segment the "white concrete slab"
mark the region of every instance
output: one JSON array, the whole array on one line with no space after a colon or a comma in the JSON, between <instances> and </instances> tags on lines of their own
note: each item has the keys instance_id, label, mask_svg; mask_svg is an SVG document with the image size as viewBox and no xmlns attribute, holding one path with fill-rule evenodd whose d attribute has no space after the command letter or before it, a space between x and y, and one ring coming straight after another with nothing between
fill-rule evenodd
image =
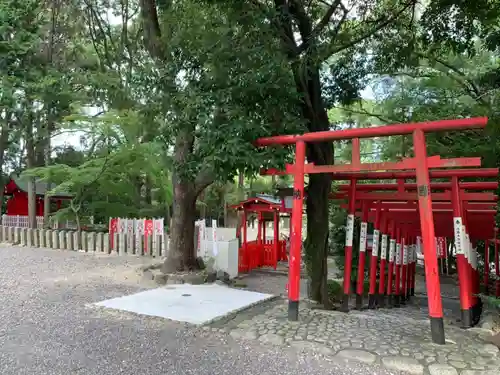
<instances>
[{"instance_id":1,"label":"white concrete slab","mask_svg":"<svg viewBox=\"0 0 500 375\"><path fill-rule=\"evenodd\" d=\"M273 298L273 295L235 289L215 284L196 285L186 284L178 284L146 291L104 301L94 304L98 306L126 311L144 315L153 316L199 325L204 324L233 312L239 311L256 303Z\"/></svg>"}]
</instances>

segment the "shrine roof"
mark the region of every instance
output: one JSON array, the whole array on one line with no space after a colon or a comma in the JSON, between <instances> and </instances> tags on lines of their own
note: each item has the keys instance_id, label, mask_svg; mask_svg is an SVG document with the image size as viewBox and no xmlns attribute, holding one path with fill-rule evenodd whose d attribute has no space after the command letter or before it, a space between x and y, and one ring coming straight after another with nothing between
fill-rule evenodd
<instances>
[{"instance_id":1,"label":"shrine roof","mask_svg":"<svg viewBox=\"0 0 500 375\"><path fill-rule=\"evenodd\" d=\"M231 208L236 209L240 209L247 206L251 206L255 207L255 205L262 205L263 207L267 207L271 206L272 208L276 208L278 209L282 207L282 199L271 195L265 194L257 194L253 197L250 197L242 201L237 204L231 206Z\"/></svg>"}]
</instances>

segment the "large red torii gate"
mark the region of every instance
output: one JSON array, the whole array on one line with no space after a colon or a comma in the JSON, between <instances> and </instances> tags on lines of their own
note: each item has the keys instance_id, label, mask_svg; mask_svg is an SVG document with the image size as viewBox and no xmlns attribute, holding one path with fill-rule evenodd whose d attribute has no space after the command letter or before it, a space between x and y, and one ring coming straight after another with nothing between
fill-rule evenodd
<instances>
[{"instance_id":1,"label":"large red torii gate","mask_svg":"<svg viewBox=\"0 0 500 375\"><path fill-rule=\"evenodd\" d=\"M348 173L351 181L349 192L350 197L346 245L346 267L351 268L356 185L357 173L381 170L397 170L414 169L416 176L422 239L424 248L425 270L432 338L435 343L445 344L443 314L438 272L429 172L429 168L471 166L480 166L479 158L442 160L438 157L427 157L425 133L430 132L477 128L484 128L488 122L486 117L391 125L387 126L306 133L301 135L286 135L262 138L256 141L256 146L291 145L295 144L295 162L293 166L287 166L287 173L294 175L290 257L289 268L289 296L288 316L290 320L298 320L301 248L302 244L302 220L304 189L304 173L310 173ZM360 138L381 137L412 134L415 157L398 162L362 164L360 160ZM306 163L306 143L335 141L352 139L352 163L348 165L318 166ZM347 306L349 301L350 277L344 280L344 299L343 306Z\"/></svg>"}]
</instances>

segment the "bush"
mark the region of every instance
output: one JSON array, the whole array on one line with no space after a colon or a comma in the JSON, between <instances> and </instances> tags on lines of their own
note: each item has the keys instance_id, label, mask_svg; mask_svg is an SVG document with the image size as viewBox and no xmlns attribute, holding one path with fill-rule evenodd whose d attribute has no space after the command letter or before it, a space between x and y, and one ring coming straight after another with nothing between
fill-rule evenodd
<instances>
[{"instance_id":1,"label":"bush","mask_svg":"<svg viewBox=\"0 0 500 375\"><path fill-rule=\"evenodd\" d=\"M327 288L329 299L333 302L340 302L342 298L343 292L343 287L341 283L335 280L333 280L329 279L328 281L327 279Z\"/></svg>"},{"instance_id":2,"label":"bush","mask_svg":"<svg viewBox=\"0 0 500 375\"><path fill-rule=\"evenodd\" d=\"M500 298L497 298L492 296L481 294L480 295L479 295L481 298L483 300L488 307L494 308L500 311Z\"/></svg>"}]
</instances>

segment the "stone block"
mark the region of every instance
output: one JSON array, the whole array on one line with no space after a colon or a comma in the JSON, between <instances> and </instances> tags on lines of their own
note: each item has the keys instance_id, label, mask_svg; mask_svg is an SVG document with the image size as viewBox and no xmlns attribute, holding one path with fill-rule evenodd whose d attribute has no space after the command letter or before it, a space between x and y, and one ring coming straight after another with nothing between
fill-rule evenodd
<instances>
[{"instance_id":1,"label":"stone block","mask_svg":"<svg viewBox=\"0 0 500 375\"><path fill-rule=\"evenodd\" d=\"M167 285L184 284L184 275L172 274L166 275L167 277Z\"/></svg>"},{"instance_id":2,"label":"stone block","mask_svg":"<svg viewBox=\"0 0 500 375\"><path fill-rule=\"evenodd\" d=\"M54 247L53 246L53 241L52 243L53 237L53 231L49 229L46 229L45 232L45 247L50 248Z\"/></svg>"},{"instance_id":3,"label":"stone block","mask_svg":"<svg viewBox=\"0 0 500 375\"><path fill-rule=\"evenodd\" d=\"M88 232L87 235L87 251L91 252L95 252L96 250L96 233L94 232Z\"/></svg>"},{"instance_id":4,"label":"stone block","mask_svg":"<svg viewBox=\"0 0 500 375\"><path fill-rule=\"evenodd\" d=\"M59 240L59 244L58 248L62 250L66 249L66 233L63 231L58 231Z\"/></svg>"},{"instance_id":5,"label":"stone block","mask_svg":"<svg viewBox=\"0 0 500 375\"><path fill-rule=\"evenodd\" d=\"M343 359L359 361L367 364L371 364L375 363L376 359L376 356L368 351L352 349L344 349L337 354L337 356Z\"/></svg>"},{"instance_id":6,"label":"stone block","mask_svg":"<svg viewBox=\"0 0 500 375\"><path fill-rule=\"evenodd\" d=\"M119 255L125 255L126 249L126 235L122 233L118 237L118 251Z\"/></svg>"},{"instance_id":7,"label":"stone block","mask_svg":"<svg viewBox=\"0 0 500 375\"><path fill-rule=\"evenodd\" d=\"M430 375L458 375L458 371L453 367L447 364L442 364L437 363L429 365L429 371Z\"/></svg>"},{"instance_id":8,"label":"stone block","mask_svg":"<svg viewBox=\"0 0 500 375\"><path fill-rule=\"evenodd\" d=\"M20 242L21 246L27 246L28 228L20 228L22 229Z\"/></svg>"},{"instance_id":9,"label":"stone block","mask_svg":"<svg viewBox=\"0 0 500 375\"><path fill-rule=\"evenodd\" d=\"M96 238L96 252L103 252L104 248L104 234L102 233L97 233Z\"/></svg>"},{"instance_id":10,"label":"stone block","mask_svg":"<svg viewBox=\"0 0 500 375\"><path fill-rule=\"evenodd\" d=\"M205 283L205 279L204 275L199 274L195 273L191 273L193 274L188 274L184 276L184 283L195 285L200 285Z\"/></svg>"},{"instance_id":11,"label":"stone block","mask_svg":"<svg viewBox=\"0 0 500 375\"><path fill-rule=\"evenodd\" d=\"M53 230L52 233L52 244L51 248L54 249L60 249L60 238L59 233L57 230Z\"/></svg>"},{"instance_id":12,"label":"stone block","mask_svg":"<svg viewBox=\"0 0 500 375\"><path fill-rule=\"evenodd\" d=\"M72 233L73 245L73 249L74 251L78 251L82 250L81 233L80 231L76 231Z\"/></svg>"},{"instance_id":13,"label":"stone block","mask_svg":"<svg viewBox=\"0 0 500 375\"><path fill-rule=\"evenodd\" d=\"M159 285L166 285L169 279L168 275L161 273L154 275L154 281Z\"/></svg>"},{"instance_id":14,"label":"stone block","mask_svg":"<svg viewBox=\"0 0 500 375\"><path fill-rule=\"evenodd\" d=\"M20 243L21 232L22 228L16 227L14 229L13 243L18 244Z\"/></svg>"},{"instance_id":15,"label":"stone block","mask_svg":"<svg viewBox=\"0 0 500 375\"><path fill-rule=\"evenodd\" d=\"M103 253L109 254L111 249L110 248L110 240L108 232L103 234L102 246L101 248Z\"/></svg>"},{"instance_id":16,"label":"stone block","mask_svg":"<svg viewBox=\"0 0 500 375\"><path fill-rule=\"evenodd\" d=\"M88 232L81 232L81 250L85 252L88 252Z\"/></svg>"},{"instance_id":17,"label":"stone block","mask_svg":"<svg viewBox=\"0 0 500 375\"><path fill-rule=\"evenodd\" d=\"M386 357L382 358L382 363L387 369L417 375L424 374L424 367L416 360L412 358L408 357L396 356L391 357Z\"/></svg>"},{"instance_id":18,"label":"stone block","mask_svg":"<svg viewBox=\"0 0 500 375\"><path fill-rule=\"evenodd\" d=\"M29 247L33 247L34 245L34 238L35 232L34 234L34 229L28 228L27 241L27 246Z\"/></svg>"},{"instance_id":19,"label":"stone block","mask_svg":"<svg viewBox=\"0 0 500 375\"><path fill-rule=\"evenodd\" d=\"M67 231L65 234L66 240L65 249L68 250L75 250L74 237L74 232L72 231Z\"/></svg>"},{"instance_id":20,"label":"stone block","mask_svg":"<svg viewBox=\"0 0 500 375\"><path fill-rule=\"evenodd\" d=\"M8 243L12 243L14 242L14 238L15 228L13 227L8 227L7 241Z\"/></svg>"},{"instance_id":21,"label":"stone block","mask_svg":"<svg viewBox=\"0 0 500 375\"><path fill-rule=\"evenodd\" d=\"M493 335L487 339L487 341L498 348L500 348L500 332ZM493 347L489 346L488 347L490 351L494 351ZM494 352L497 353L498 353L498 351Z\"/></svg>"},{"instance_id":22,"label":"stone block","mask_svg":"<svg viewBox=\"0 0 500 375\"><path fill-rule=\"evenodd\" d=\"M40 247L40 243L39 238L40 229L34 229L33 232L33 246L37 248Z\"/></svg>"},{"instance_id":23,"label":"stone block","mask_svg":"<svg viewBox=\"0 0 500 375\"><path fill-rule=\"evenodd\" d=\"M39 239L39 246L43 248L45 248L47 247L46 238L46 229L41 229L38 231Z\"/></svg>"},{"instance_id":24,"label":"stone block","mask_svg":"<svg viewBox=\"0 0 500 375\"><path fill-rule=\"evenodd\" d=\"M142 281L151 281L155 279L155 276L152 271L148 270L145 270L142 275Z\"/></svg>"},{"instance_id":25,"label":"stone block","mask_svg":"<svg viewBox=\"0 0 500 375\"><path fill-rule=\"evenodd\" d=\"M206 280L207 283L212 283L216 281L217 279L217 273L216 271L212 271L207 273Z\"/></svg>"},{"instance_id":26,"label":"stone block","mask_svg":"<svg viewBox=\"0 0 500 375\"><path fill-rule=\"evenodd\" d=\"M217 279L225 284L229 285L231 283L230 276L228 273L222 270L218 270L217 273Z\"/></svg>"}]
</instances>

